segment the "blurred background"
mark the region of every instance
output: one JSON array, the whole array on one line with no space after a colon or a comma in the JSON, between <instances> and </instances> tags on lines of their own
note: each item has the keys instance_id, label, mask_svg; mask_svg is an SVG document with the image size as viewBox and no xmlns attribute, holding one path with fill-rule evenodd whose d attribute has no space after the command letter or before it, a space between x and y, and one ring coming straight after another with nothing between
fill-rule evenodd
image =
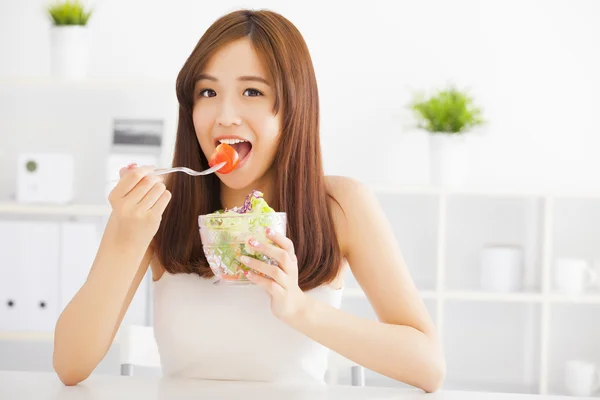
<instances>
[{"instance_id":1,"label":"blurred background","mask_svg":"<svg viewBox=\"0 0 600 400\"><path fill-rule=\"evenodd\" d=\"M178 71L207 27L222 14L242 7L271 9L289 18L303 34L312 55L320 90L322 146L326 173L353 176L373 189L389 218L408 265L443 338L448 358L446 389L594 395L600 362L600 177L600 135L597 112L600 107L600 2L591 0L534 0L308 1L174 1L108 0L83 1L94 10L86 24L75 29L52 25L47 2L37 0L0 0L0 369L52 370L52 333L57 316L84 281L96 251L109 210L106 198L120 167L132 162L169 167L177 122L177 104L173 85ZM152 324L152 292L148 277L136 296L123 324ZM346 310L370 318L376 318L355 280L349 275L343 305ZM114 344L95 373L119 374L118 342ZM400 385L369 370L366 385ZM337 371L339 383L349 382L347 371Z\"/></svg>"}]
</instances>

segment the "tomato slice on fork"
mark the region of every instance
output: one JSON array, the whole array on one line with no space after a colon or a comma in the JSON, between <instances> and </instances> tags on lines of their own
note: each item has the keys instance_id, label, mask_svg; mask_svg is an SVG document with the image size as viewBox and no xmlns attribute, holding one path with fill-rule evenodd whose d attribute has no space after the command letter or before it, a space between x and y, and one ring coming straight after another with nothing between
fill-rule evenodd
<instances>
[{"instance_id":1,"label":"tomato slice on fork","mask_svg":"<svg viewBox=\"0 0 600 400\"><path fill-rule=\"evenodd\" d=\"M239 156L237 152L233 147L228 144L224 143L220 143L216 148L209 161L209 166L211 167L223 162L227 163L220 169L217 172L225 174L229 173L233 171L237 165L239 160Z\"/></svg>"}]
</instances>

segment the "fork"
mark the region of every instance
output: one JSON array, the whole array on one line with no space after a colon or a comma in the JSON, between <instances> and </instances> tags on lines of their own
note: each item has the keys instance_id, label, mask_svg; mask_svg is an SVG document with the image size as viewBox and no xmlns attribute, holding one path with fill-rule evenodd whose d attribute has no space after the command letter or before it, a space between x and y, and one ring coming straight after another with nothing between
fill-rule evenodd
<instances>
[{"instance_id":1,"label":"fork","mask_svg":"<svg viewBox=\"0 0 600 400\"><path fill-rule=\"evenodd\" d=\"M192 176L196 176L207 175L217 171L224 166L225 166L226 162L223 162L203 171L196 171L192 169L185 167L177 167L161 169L157 169L153 172L147 175L150 176L155 176L167 174L174 172L183 172L187 174ZM119 181L119 179L115 179L110 181L110 183L114 183Z\"/></svg>"},{"instance_id":2,"label":"fork","mask_svg":"<svg viewBox=\"0 0 600 400\"><path fill-rule=\"evenodd\" d=\"M223 162L203 171L196 171L192 169L185 167L178 167L162 169L158 169L148 175L153 176L162 175L174 172L183 172L187 174L192 176L196 176L207 175L217 171L224 166L227 162Z\"/></svg>"}]
</instances>

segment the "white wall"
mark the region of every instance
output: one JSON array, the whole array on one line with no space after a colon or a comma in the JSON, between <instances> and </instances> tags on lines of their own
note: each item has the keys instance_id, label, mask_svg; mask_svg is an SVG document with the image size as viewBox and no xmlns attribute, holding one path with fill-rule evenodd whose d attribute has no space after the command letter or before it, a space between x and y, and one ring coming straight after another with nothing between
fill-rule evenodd
<instances>
[{"instance_id":1,"label":"white wall","mask_svg":"<svg viewBox=\"0 0 600 400\"><path fill-rule=\"evenodd\" d=\"M322 107L322 133L327 173L350 175L373 182L427 183L427 158L425 136L410 131L404 108L412 90L451 82L470 88L485 110L489 123L479 136L474 136L471 178L472 183L553 188L600 189L598 150L600 138L596 115L599 108L600 72L600 2L592 0L524 0L498 1L454 0L341 2L307 1L226 1L213 2L185 1L97 0L92 3L96 10L90 23L93 50L90 72L92 78L137 79L154 78L173 81L181 65L203 32L216 17L237 7L269 8L282 13L299 27L310 47L319 79ZM4 0L0 4L0 78L49 76L48 22L42 9L46 1L34 0L16 2ZM9 136L22 133L7 130L4 113L0 109L0 152ZM8 103L12 93L4 93Z\"/></svg>"}]
</instances>

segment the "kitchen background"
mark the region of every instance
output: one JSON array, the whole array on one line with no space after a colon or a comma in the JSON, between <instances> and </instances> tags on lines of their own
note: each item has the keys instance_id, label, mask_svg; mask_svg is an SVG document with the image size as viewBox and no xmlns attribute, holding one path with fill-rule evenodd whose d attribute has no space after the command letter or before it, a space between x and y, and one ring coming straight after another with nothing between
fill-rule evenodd
<instances>
[{"instance_id":1,"label":"kitchen background","mask_svg":"<svg viewBox=\"0 0 600 400\"><path fill-rule=\"evenodd\" d=\"M86 1L93 9L81 48L89 53L88 63L78 71L76 58L86 52L66 50L58 61L74 67L65 78L51 63L70 39L52 31L44 0L1 1L0 7L0 369L52 370L52 332L57 316L86 277L109 211L105 196L118 169L130 161L168 166L177 122L174 80L182 64L210 23L224 13L242 7L273 9L290 19L304 35L314 61L321 98L321 133L326 173L354 176L372 188L382 203L415 280L443 337L448 359L447 389L536 393L593 394L600 364L600 286L597 277L600 272L600 134L596 116L600 105L600 2L591 0L517 1L436 0L408 1L174 1L108 0ZM486 121L460 137L459 143L433 145L441 138L417 127L408 106L416 92L432 93L452 85L470 95ZM151 290L147 280L137 295L123 324L151 324ZM343 308L360 315L376 318L350 275ZM96 372L119 374L118 342L114 344ZM398 384L367 370L367 385ZM348 371L341 371L339 381L348 382Z\"/></svg>"}]
</instances>

